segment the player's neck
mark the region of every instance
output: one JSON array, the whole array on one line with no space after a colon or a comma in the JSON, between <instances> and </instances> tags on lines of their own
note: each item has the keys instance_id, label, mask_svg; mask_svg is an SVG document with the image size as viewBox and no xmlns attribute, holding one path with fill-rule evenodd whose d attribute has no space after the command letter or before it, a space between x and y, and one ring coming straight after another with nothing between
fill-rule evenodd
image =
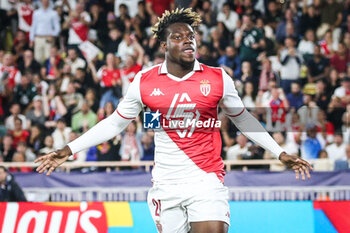
<instances>
[{"instance_id":1,"label":"player's neck","mask_svg":"<svg viewBox=\"0 0 350 233\"><path fill-rule=\"evenodd\" d=\"M173 62L172 62L169 60L168 59L166 63L167 67L168 73L173 75L179 78L181 78L183 77L190 72L193 71L194 63L185 64L181 64Z\"/></svg>"}]
</instances>

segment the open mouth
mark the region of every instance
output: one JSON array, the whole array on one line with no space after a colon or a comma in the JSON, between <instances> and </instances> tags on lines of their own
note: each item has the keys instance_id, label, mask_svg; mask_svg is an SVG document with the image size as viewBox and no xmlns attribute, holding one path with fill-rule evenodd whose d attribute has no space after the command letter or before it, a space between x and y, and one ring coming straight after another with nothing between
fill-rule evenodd
<instances>
[{"instance_id":1,"label":"open mouth","mask_svg":"<svg viewBox=\"0 0 350 233\"><path fill-rule=\"evenodd\" d=\"M183 50L184 53L189 54L193 54L194 53L194 49L192 48L187 48Z\"/></svg>"}]
</instances>

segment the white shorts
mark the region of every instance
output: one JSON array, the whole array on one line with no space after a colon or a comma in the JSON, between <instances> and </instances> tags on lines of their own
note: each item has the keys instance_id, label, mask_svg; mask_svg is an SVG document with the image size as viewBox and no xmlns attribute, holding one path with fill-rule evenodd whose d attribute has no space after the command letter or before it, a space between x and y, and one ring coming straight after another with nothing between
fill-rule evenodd
<instances>
[{"instance_id":1,"label":"white shorts","mask_svg":"<svg viewBox=\"0 0 350 233\"><path fill-rule=\"evenodd\" d=\"M228 224L230 223L230 211L228 201L228 190L214 173L210 173L201 180L194 182L175 184L154 184L148 194L148 204L154 221L159 233L188 233L190 229L190 222L215 221L222 221Z\"/></svg>"}]
</instances>

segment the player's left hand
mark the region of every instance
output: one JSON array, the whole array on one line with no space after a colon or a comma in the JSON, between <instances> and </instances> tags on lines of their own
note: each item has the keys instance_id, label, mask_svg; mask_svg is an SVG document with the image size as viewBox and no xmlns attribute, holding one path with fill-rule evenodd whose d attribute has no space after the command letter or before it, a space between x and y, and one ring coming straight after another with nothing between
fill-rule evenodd
<instances>
[{"instance_id":1,"label":"player's left hand","mask_svg":"<svg viewBox=\"0 0 350 233\"><path fill-rule=\"evenodd\" d=\"M308 171L312 170L312 168L310 164L306 161L296 156L292 155L288 155L288 154L284 152L279 156L279 160L286 166L290 169L294 170L294 171L296 174L296 179L300 179L299 178L301 174L302 180L305 180L305 173L308 179L310 179L310 172Z\"/></svg>"}]
</instances>

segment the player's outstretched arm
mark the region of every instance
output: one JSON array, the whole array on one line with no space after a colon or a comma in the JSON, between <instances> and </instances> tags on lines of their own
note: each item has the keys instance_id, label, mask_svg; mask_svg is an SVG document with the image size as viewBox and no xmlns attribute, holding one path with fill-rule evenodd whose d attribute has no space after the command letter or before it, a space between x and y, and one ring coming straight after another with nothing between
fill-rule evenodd
<instances>
[{"instance_id":1,"label":"player's outstretched arm","mask_svg":"<svg viewBox=\"0 0 350 233\"><path fill-rule=\"evenodd\" d=\"M271 153L275 155L282 163L290 169L294 170L296 174L296 179L299 179L300 175L304 181L305 179L305 173L309 179L310 177L309 170L313 170L312 169L311 165L306 161L296 156L288 155L267 132L254 116L252 116L245 108L240 115L233 117L229 117L241 132L251 140L265 149L271 151Z\"/></svg>"},{"instance_id":2,"label":"player's outstretched arm","mask_svg":"<svg viewBox=\"0 0 350 233\"><path fill-rule=\"evenodd\" d=\"M110 139L121 133L132 120L133 119L126 119L122 117L116 111L108 117L97 124L81 136L68 144L64 148L50 153L36 159L35 162L42 162L36 170L40 173L47 171L47 175L51 175L52 171L66 161L70 155L74 154L82 150L87 149L93 146L97 145Z\"/></svg>"},{"instance_id":3,"label":"player's outstretched arm","mask_svg":"<svg viewBox=\"0 0 350 233\"><path fill-rule=\"evenodd\" d=\"M296 178L299 179L299 173L301 174L303 181L305 178L305 172L308 178L310 178L309 170L312 169L309 163L299 157L286 154L283 150L258 121L255 117L250 114L244 107L243 103L239 96L231 77L222 70L223 76L224 87L223 96L221 103L222 109L244 135L257 144L262 147L266 150L268 150L285 165L296 172Z\"/></svg>"}]
</instances>

